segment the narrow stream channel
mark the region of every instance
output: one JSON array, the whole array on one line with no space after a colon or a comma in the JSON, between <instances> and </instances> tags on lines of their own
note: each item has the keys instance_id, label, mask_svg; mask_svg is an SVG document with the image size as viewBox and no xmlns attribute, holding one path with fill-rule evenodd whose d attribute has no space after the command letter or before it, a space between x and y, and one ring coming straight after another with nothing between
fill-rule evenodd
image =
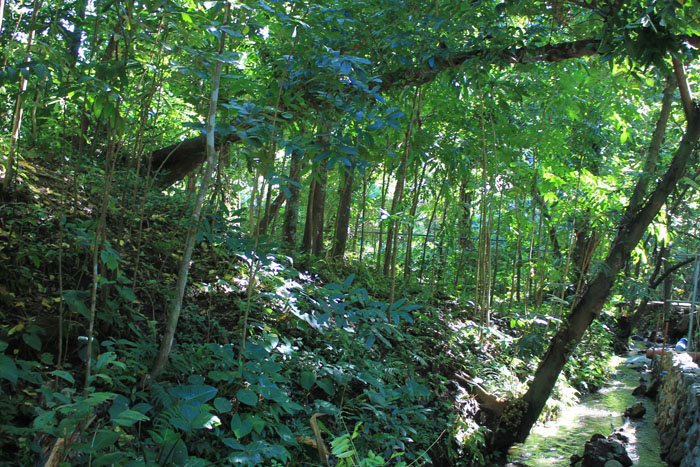
<instances>
[{"instance_id":1,"label":"narrow stream channel","mask_svg":"<svg viewBox=\"0 0 700 467\"><path fill-rule=\"evenodd\" d=\"M569 465L569 457L574 454L582 455L585 442L596 432L608 437L615 429L622 429L622 433L629 437L628 453L634 464L646 467L667 466L659 457L660 450L658 435L654 426L655 408L653 401L632 395L632 390L640 384L640 378L643 374L636 367L648 360L633 353L627 358L618 358L619 364L610 382L597 393L584 396L578 405L565 408L557 420L538 425L531 432L525 443L513 447L509 452L509 462L519 462L532 467ZM622 416L624 410L640 400L644 403L647 412L642 419L637 421L630 421Z\"/></svg>"}]
</instances>

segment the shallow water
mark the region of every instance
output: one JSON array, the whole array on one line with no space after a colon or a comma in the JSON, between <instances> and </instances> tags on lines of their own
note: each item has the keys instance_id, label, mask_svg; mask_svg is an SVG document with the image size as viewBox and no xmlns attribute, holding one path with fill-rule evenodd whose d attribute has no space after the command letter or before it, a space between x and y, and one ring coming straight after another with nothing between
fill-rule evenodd
<instances>
[{"instance_id":1,"label":"shallow water","mask_svg":"<svg viewBox=\"0 0 700 467\"><path fill-rule=\"evenodd\" d=\"M559 419L535 426L524 443L513 447L509 452L508 460L512 462L518 461L532 467L569 465L569 457L574 454L582 455L585 442L596 432L608 436L616 429L620 429L630 440L627 451L634 464L647 467L666 466L659 456L660 449L658 435L654 427L655 407L650 399L632 396L632 390L639 385L642 373L629 367L638 364L642 357L632 356L622 361L610 383L597 393L584 396L578 405L563 409ZM642 400L647 410L644 416L640 421L630 421L622 416L625 409Z\"/></svg>"}]
</instances>

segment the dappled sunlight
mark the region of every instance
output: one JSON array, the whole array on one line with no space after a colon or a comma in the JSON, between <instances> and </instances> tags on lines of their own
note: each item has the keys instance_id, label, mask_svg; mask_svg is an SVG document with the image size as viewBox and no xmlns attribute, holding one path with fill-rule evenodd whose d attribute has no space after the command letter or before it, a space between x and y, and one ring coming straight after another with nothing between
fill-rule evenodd
<instances>
[{"instance_id":1,"label":"dappled sunlight","mask_svg":"<svg viewBox=\"0 0 700 467\"><path fill-rule=\"evenodd\" d=\"M571 405L562 408L557 419L536 425L531 431L525 443L514 446L510 452L510 459L524 462L533 467L558 466L565 464L572 454L582 454L584 445L595 432L607 436L617 430L629 438L628 453L635 465L648 466L666 466L659 456L659 441L653 425L654 411L653 403L645 398L644 402L647 412L642 420L631 421L622 413L638 399L632 395L632 390L638 385L639 373L628 368L624 363L625 359L613 356L611 363L617 370L611 382L596 393L584 396L579 404Z\"/></svg>"}]
</instances>

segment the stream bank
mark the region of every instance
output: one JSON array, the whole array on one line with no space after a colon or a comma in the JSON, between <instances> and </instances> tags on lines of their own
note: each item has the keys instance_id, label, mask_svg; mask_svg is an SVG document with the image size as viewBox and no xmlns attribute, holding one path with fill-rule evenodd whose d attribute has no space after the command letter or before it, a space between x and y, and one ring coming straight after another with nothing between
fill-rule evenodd
<instances>
[{"instance_id":1,"label":"stream bank","mask_svg":"<svg viewBox=\"0 0 700 467\"><path fill-rule=\"evenodd\" d=\"M617 430L629 438L628 453L634 464L647 467L666 466L666 462L661 460L659 438L653 423L656 411L653 401L647 398L633 396L632 392L640 383L640 377L649 368L650 360L633 352L626 358L615 357L617 365L613 378L606 386L596 393L584 396L578 405L564 409L558 419L535 426L525 442L514 446L509 452L508 461L517 464L535 467L568 465L572 455L582 453L584 445L596 432L606 436ZM622 419L624 411L638 401L642 401L647 413L639 420Z\"/></svg>"},{"instance_id":2,"label":"stream bank","mask_svg":"<svg viewBox=\"0 0 700 467\"><path fill-rule=\"evenodd\" d=\"M662 453L669 466L694 467L700 465L700 370L697 365L687 353L680 353L668 352L659 358L660 363L655 371L661 382L657 399L658 414L655 421L660 437Z\"/></svg>"}]
</instances>

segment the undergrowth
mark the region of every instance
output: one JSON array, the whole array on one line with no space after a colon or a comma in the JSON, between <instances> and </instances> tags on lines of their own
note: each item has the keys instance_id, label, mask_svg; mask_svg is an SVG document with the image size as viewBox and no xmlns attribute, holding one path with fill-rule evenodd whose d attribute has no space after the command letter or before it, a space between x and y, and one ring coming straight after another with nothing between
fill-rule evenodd
<instances>
[{"instance_id":1,"label":"undergrowth","mask_svg":"<svg viewBox=\"0 0 700 467\"><path fill-rule=\"evenodd\" d=\"M386 304L387 284L364 265L322 261L286 252L274 243L254 242L240 231L242 212L210 207L202 225L183 312L167 371L155 382L144 379L154 358L167 305L172 295L190 198L186 192L149 193L140 209L128 210L114 200L109 206L106 240L100 246L100 276L92 374L83 388L90 294L89 260L95 233L93 193L100 191L100 178L65 180L36 166L20 194L0 207L0 318L0 457L6 465L27 465L61 459L72 465L321 465L326 455L338 466L421 465L469 465L486 463L487 430L479 424L477 402L453 377L459 373L481 382L500 398L521 394L557 322L554 318L522 318L512 309L498 326L484 327L470 320L465 306L410 302L405 297ZM608 346L605 329L592 328L591 337L568 366L566 375L578 391L601 385L605 375L599 356ZM255 258L263 264L256 275L251 303L247 304L249 262ZM246 306L252 310L245 347L241 353L241 317ZM572 394L565 386L557 387L561 399ZM121 190L129 190L128 177L123 177Z\"/></svg>"}]
</instances>

